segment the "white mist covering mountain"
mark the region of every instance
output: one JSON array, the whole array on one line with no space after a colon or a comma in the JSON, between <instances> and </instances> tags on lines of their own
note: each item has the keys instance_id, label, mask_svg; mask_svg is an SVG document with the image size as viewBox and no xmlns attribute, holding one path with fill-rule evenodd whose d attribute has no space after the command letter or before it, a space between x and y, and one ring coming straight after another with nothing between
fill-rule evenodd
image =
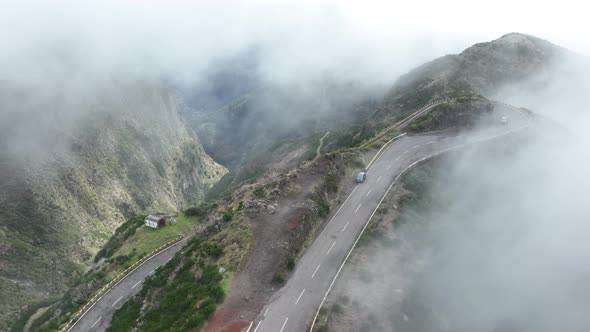
<instances>
[{"instance_id":1,"label":"white mist covering mountain","mask_svg":"<svg viewBox=\"0 0 590 332\"><path fill-rule=\"evenodd\" d=\"M406 70L434 57L459 50L478 41L491 39L515 30L534 34L582 52L590 51L583 10L564 0L556 8L535 2L524 5L507 1L494 3L482 11L470 2L387 4L374 1L363 4L334 1L273 1L121 2L25 1L2 4L0 38L4 46L0 55L0 146L20 160L67 154L77 147L68 140L79 133L78 120L101 113L101 104L121 116L133 105L136 111L128 122L139 134L149 124L151 111L166 135L160 150L135 156L143 161L154 155L145 174L167 194L164 203L148 197L117 200L123 203L145 200L143 207L171 208L185 201L177 183L202 184L191 168L203 151L175 114L175 105L167 99L167 92L158 91L143 99L141 94L164 81L187 90L208 87L207 77L222 60L239 58L252 51L258 56L253 71L262 81L302 100L318 100L323 98L325 77L341 82L352 82L373 91L381 91ZM584 170L588 160L588 77L572 64L570 71L563 72L549 84L533 80L529 86L506 87L496 98L533 109L567 128L573 135L566 140L557 139L563 132L546 126L529 146L504 161L479 156L452 164L452 169L467 174L460 180L496 190L481 204L485 207L470 222L491 227L487 233L467 227L461 233L439 234L443 252L450 252L445 268L424 281L433 286L460 276L481 278L501 292L467 288L472 297L458 297L456 292L446 293L446 287L433 287L432 302L443 299L455 313L470 312L473 303L489 301L494 319L540 303L530 294L552 300L561 315L575 315L566 321L579 324L584 302L575 296L584 284L570 281L586 274L584 235L588 231L584 196L590 178ZM49 287L26 281L24 289L33 289L37 297L2 293L4 303L9 302L12 317L22 304L47 295L47 289L63 289L69 272L81 266L57 265L52 260L43 260L57 275L51 278L31 275L30 269L11 263L2 266L5 285L16 285L25 275L59 284ZM54 204L78 219L110 220L106 223L94 224L97 229L76 225L89 234L86 245L95 251L121 219L125 204L115 209L102 209L96 214L92 203L82 218L64 204ZM265 99L274 117L293 127L301 125L284 105ZM57 234L68 236L54 240L67 249L77 245L77 229L66 223ZM39 232L37 223L25 230L36 246L46 245L53 233ZM203 169L210 169L205 184L210 185L225 171L203 155ZM465 326L488 328L497 321L487 316L479 320L475 313ZM486 248L480 253L454 245L467 238L479 239L473 243ZM472 259L483 261L481 276L460 263ZM0 253L8 255L6 238L7 228L0 228ZM495 296L499 294L527 294L511 299L512 308ZM48 251L57 262L69 255L71 250ZM4 213L17 216L9 224L21 226L20 215L3 206ZM520 226L513 230L496 223L499 218ZM79 251L75 263L92 256L90 251ZM508 236L518 238L498 246L494 239ZM463 192L457 192L456 205L468 204ZM119 79L132 86L129 90L110 83ZM106 174L122 171L109 162ZM76 185L68 199L81 197ZM35 250L26 252L25 257L42 257ZM163 153L170 163L162 166L159 162ZM186 146L186 150L166 149L170 146ZM499 172L492 166L499 163L506 166ZM148 184L139 175L134 183ZM37 218L55 227L50 218ZM55 160L54 167L69 165ZM78 167L91 173L94 167ZM0 226L5 227L9 218L2 219ZM539 323L544 327L556 329L554 325ZM93 203L96 193L88 190ZM10 192L2 197L15 198ZM120 132L130 132L123 125ZM123 152L121 159L131 156ZM12 179L8 172L3 179Z\"/></svg>"},{"instance_id":2,"label":"white mist covering mountain","mask_svg":"<svg viewBox=\"0 0 590 332\"><path fill-rule=\"evenodd\" d=\"M477 208L469 220L460 220L452 230L435 234L442 250L435 255L442 258L425 278L433 302L445 308L458 331L584 331L590 322L588 315L590 310L588 280L590 276L588 265L590 259L589 224L590 209L587 201L590 178L587 167L590 163L590 137L588 133L588 98L590 91L586 73L577 72L575 76L561 77L536 94L520 95L513 91L510 99L517 105L525 105L565 126L569 132L565 133L556 125L543 126L541 130L534 130L533 138L523 147L504 157L488 156L484 153L469 153L459 160L450 162L451 171L457 174L456 178L468 183L450 183L451 192L457 192L457 199L449 209L462 209L461 204ZM470 200L470 193L458 188L480 189L489 194L480 201ZM431 215L435 220L442 216L444 222L445 211Z\"/></svg>"},{"instance_id":3,"label":"white mist covering mountain","mask_svg":"<svg viewBox=\"0 0 590 332\"><path fill-rule=\"evenodd\" d=\"M588 131L590 93L587 66L581 66L583 59L560 62L550 69L552 79L547 81L548 74L533 78L527 83L501 89L495 97L517 105L530 107L541 116L534 122L525 140L508 139L498 142L495 147L475 146L462 152L458 152L438 163L440 170L434 172L433 185L426 190L428 198L438 201L396 230L394 236L418 247L420 260L409 264L415 266L424 266L412 282L411 291L403 290L401 312L391 312L389 317L373 316L374 322L389 325L393 331L488 331L492 332L525 331L584 331L590 322L589 281L590 242L586 239L590 233L588 195L590 176L586 168L590 163L590 135ZM391 249L384 249L360 267L365 271L385 271L407 268L393 264ZM352 299L366 303L381 303L386 309L399 294L395 289L389 289L379 295L353 295ZM372 274L375 280L388 277ZM411 268L400 275L412 275Z\"/></svg>"}]
</instances>

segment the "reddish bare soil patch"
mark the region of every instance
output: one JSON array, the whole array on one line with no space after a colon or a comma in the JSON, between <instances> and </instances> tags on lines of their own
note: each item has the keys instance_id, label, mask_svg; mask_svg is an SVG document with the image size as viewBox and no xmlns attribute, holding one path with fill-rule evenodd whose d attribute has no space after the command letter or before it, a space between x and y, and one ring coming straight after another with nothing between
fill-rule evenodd
<instances>
[{"instance_id":1,"label":"reddish bare soil patch","mask_svg":"<svg viewBox=\"0 0 590 332\"><path fill-rule=\"evenodd\" d=\"M216 332L240 332L243 328L247 328L250 323L249 321L240 321L238 320L230 323L226 323L224 318L226 315L225 310L218 310L214 316L209 322L205 330L205 331Z\"/></svg>"},{"instance_id":2,"label":"reddish bare soil patch","mask_svg":"<svg viewBox=\"0 0 590 332\"><path fill-rule=\"evenodd\" d=\"M274 188L265 187L270 194L263 200L254 200L253 204L246 203L245 218L250 224L253 235L250 250L234 278L225 301L205 328L205 332L231 332L246 328L260 313L271 297L282 286L273 282L274 274L279 271L285 273L288 258L297 253L311 230L324 220L317 217L317 208L310 198L323 184L327 172L333 171L335 162L321 158L307 167L276 178ZM263 204L273 204L274 209L266 209ZM347 187L339 193L343 195L352 188Z\"/></svg>"},{"instance_id":3,"label":"reddish bare soil patch","mask_svg":"<svg viewBox=\"0 0 590 332\"><path fill-rule=\"evenodd\" d=\"M293 230L295 229L301 224L302 220L300 216L299 215L295 215L291 217L290 217L288 221L288 226L287 226L289 230Z\"/></svg>"}]
</instances>

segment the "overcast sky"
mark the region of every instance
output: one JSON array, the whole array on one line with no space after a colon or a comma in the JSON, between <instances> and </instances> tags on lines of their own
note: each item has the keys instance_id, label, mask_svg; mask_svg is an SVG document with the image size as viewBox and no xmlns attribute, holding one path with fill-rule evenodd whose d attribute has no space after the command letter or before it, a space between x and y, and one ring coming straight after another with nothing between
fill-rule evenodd
<instances>
[{"instance_id":1,"label":"overcast sky","mask_svg":"<svg viewBox=\"0 0 590 332\"><path fill-rule=\"evenodd\" d=\"M590 39L586 38L590 28L588 23L587 4L582 1L571 0L557 1L544 1L524 0L520 1L506 0L489 1L485 2L460 0L430 1L418 0L401 2L372 0L362 1L345 0L334 1L346 17L371 31L386 31L393 33L409 30L427 35L431 34L443 36L447 35L451 38L465 38L466 46L477 41L494 39L508 32L519 32L532 34L585 54L590 54Z\"/></svg>"},{"instance_id":2,"label":"overcast sky","mask_svg":"<svg viewBox=\"0 0 590 332\"><path fill-rule=\"evenodd\" d=\"M3 1L0 19L3 24L0 35L5 44L0 53L0 78L36 80L75 69L98 69L98 73L111 66L121 71L172 75L181 80L193 80L216 59L236 55L253 46L261 47L264 57L261 72L276 80L291 80L307 74L329 71L337 72L345 78L355 80L369 79L377 83L389 83L402 73L423 62L448 53L456 53L476 42L491 40L513 31L532 34L585 54L590 54L590 39L586 38L589 30L584 8L575 1L567 0L547 4L537 1L513 1L503 0L478 4L472 1L452 1L300 0L279 1L261 0L235 1L227 0L205 1L56 1ZM46 57L52 52L68 58L70 62L65 69L55 65ZM71 48L67 51L57 52L66 46Z\"/></svg>"}]
</instances>

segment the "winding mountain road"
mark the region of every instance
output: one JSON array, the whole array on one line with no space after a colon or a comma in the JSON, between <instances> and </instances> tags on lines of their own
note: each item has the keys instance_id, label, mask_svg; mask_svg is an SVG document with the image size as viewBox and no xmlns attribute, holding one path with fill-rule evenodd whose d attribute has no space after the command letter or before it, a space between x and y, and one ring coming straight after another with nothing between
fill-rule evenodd
<instances>
[{"instance_id":1,"label":"winding mountain road","mask_svg":"<svg viewBox=\"0 0 590 332\"><path fill-rule=\"evenodd\" d=\"M406 170L420 161L462 146L503 136L520 130L528 126L529 120L526 114L506 105L501 105L495 113L498 119L504 115L510 116L509 124L502 126L497 121L497 126L489 129L454 136L448 133L427 134L400 137L381 151L370 165L367 180L363 183L356 186L299 262L292 276L284 287L276 293L271 302L250 325L248 332L270 331L274 332L303 331L310 327L315 316L347 258L368 222L393 184ZM133 295L139 291L143 282L153 271L167 262L182 248L188 239L188 237L152 256L124 277L95 301L80 317L64 330L68 332L81 331L105 331L115 311ZM412 120L426 113L439 103L432 103L408 116L391 128L401 129Z\"/></svg>"},{"instance_id":2,"label":"winding mountain road","mask_svg":"<svg viewBox=\"0 0 590 332\"><path fill-rule=\"evenodd\" d=\"M181 250L190 237L185 238L157 253L152 256L129 273L101 296L81 315L79 319L72 324L66 331L68 332L79 331L105 331L109 324L114 312L118 309L133 295L141 290L143 281L152 274L154 270L168 262L177 252Z\"/></svg>"},{"instance_id":3,"label":"winding mountain road","mask_svg":"<svg viewBox=\"0 0 590 332\"><path fill-rule=\"evenodd\" d=\"M387 147L382 152L371 165L365 182L356 186L300 260L293 274L284 287L276 293L271 300L249 327L248 332L281 332L304 331L311 328L318 311L326 297L346 260L352 251L367 224L393 185L405 171L420 162L440 154L472 144L487 141L520 131L529 126L529 119L526 114L514 108L500 105L494 113L497 118L494 125L484 129L458 134L442 133L426 134L400 137ZM501 125L499 120L501 116L509 116L509 124ZM408 122L400 122L404 125Z\"/></svg>"}]
</instances>

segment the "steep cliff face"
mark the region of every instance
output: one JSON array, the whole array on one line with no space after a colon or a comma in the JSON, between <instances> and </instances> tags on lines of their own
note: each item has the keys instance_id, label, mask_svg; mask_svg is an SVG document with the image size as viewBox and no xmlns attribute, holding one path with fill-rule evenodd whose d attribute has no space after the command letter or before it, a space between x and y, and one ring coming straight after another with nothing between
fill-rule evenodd
<instances>
[{"instance_id":1,"label":"steep cliff face","mask_svg":"<svg viewBox=\"0 0 590 332\"><path fill-rule=\"evenodd\" d=\"M90 94L79 94L75 97L53 95L49 98L27 104L27 97L40 94L33 92L22 92L23 103L9 105L0 127L0 260L0 330L3 330L1 321L8 321L23 304L60 293L83 269L89 260L109 237L117 226L132 214L140 212L170 212L194 204L204 192L226 173L225 168L215 163L204 151L195 134L187 128L177 113L175 99L160 86L146 83L109 81ZM5 91L2 96L14 100L20 91Z\"/></svg>"}]
</instances>

